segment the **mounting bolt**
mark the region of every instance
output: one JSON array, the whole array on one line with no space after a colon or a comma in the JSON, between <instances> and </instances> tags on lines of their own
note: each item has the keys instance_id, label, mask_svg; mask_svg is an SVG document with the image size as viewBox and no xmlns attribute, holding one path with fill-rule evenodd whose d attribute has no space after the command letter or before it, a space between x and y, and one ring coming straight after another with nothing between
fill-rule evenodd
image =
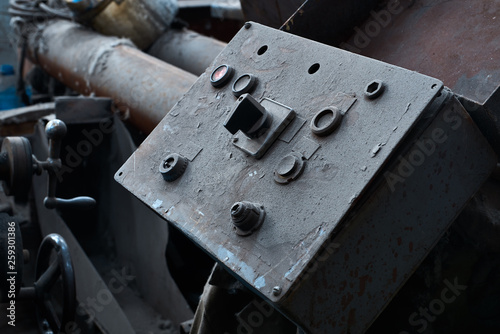
<instances>
[{"instance_id":1,"label":"mounting bolt","mask_svg":"<svg viewBox=\"0 0 500 334\"><path fill-rule=\"evenodd\" d=\"M176 153L172 153L162 160L159 167L159 171L162 175L165 181L170 182L174 181L182 175L186 169L188 164L188 160L184 157Z\"/></svg>"},{"instance_id":2,"label":"mounting bolt","mask_svg":"<svg viewBox=\"0 0 500 334\"><path fill-rule=\"evenodd\" d=\"M263 222L265 217L265 213L264 206L256 203L244 202L236 202L231 208L231 217L233 225L236 233L241 236L246 236L251 234L261 226Z\"/></svg>"},{"instance_id":3,"label":"mounting bolt","mask_svg":"<svg viewBox=\"0 0 500 334\"><path fill-rule=\"evenodd\" d=\"M282 290L283 289L279 286L275 286L274 288L273 286L272 293L275 296L279 296L281 294Z\"/></svg>"}]
</instances>

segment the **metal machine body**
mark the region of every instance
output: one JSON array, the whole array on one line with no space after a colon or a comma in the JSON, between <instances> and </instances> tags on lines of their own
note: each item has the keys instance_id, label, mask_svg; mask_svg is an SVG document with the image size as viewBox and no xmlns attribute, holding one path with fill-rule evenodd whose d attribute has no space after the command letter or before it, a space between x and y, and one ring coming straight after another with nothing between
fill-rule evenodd
<instances>
[{"instance_id":1,"label":"metal machine body","mask_svg":"<svg viewBox=\"0 0 500 334\"><path fill-rule=\"evenodd\" d=\"M454 95L435 79L256 24L248 22L205 72L115 175L115 179L158 214L182 231L256 293L263 297L308 333L362 332L370 325L416 268L471 197L487 179L496 164L495 154ZM244 236L236 232L231 217L240 202L256 203L265 211L265 218ZM174 153L185 158L181 173L168 183L159 169ZM214 70L225 64L235 70L225 85L213 85ZM245 96L241 95L241 80L247 80L243 88L254 98L247 119L237 109ZM276 123L274 105L288 111L290 124L284 129ZM238 131L223 127L228 124L243 124ZM266 144L254 155L250 149ZM272 138L268 135L271 130L280 132ZM272 115L270 122L263 117L268 113Z\"/></svg>"}]
</instances>

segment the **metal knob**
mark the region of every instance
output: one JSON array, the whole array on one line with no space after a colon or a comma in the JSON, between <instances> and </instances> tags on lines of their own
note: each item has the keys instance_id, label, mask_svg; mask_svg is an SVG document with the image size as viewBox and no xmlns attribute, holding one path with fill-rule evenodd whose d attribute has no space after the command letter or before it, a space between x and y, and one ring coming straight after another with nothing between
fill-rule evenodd
<instances>
[{"instance_id":1,"label":"metal knob","mask_svg":"<svg viewBox=\"0 0 500 334\"><path fill-rule=\"evenodd\" d=\"M239 235L244 236L249 235L259 228L262 224L264 222L265 214L264 206L257 203L245 202L236 202L231 208L231 216L235 231Z\"/></svg>"},{"instance_id":2,"label":"metal knob","mask_svg":"<svg viewBox=\"0 0 500 334\"><path fill-rule=\"evenodd\" d=\"M271 126L272 120L272 115L256 100L250 94L243 94L236 102L230 114L224 123L224 127L233 135L240 131L241 131L246 135L251 138L259 137L263 133Z\"/></svg>"}]
</instances>

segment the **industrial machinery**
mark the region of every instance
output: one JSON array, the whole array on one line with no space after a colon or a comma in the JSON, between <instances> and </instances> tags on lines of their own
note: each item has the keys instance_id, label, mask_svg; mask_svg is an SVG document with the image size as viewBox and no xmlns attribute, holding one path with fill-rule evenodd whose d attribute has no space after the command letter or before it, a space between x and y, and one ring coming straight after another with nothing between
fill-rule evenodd
<instances>
[{"instance_id":1,"label":"industrial machinery","mask_svg":"<svg viewBox=\"0 0 500 334\"><path fill-rule=\"evenodd\" d=\"M345 332L359 333L365 330L424 258L470 198L486 180L496 166L496 155L454 95L434 79L248 22L214 61L213 72L202 75L189 91L160 123L115 176L117 180L160 215L190 237L216 260L308 333Z\"/></svg>"},{"instance_id":2,"label":"industrial machinery","mask_svg":"<svg viewBox=\"0 0 500 334\"><path fill-rule=\"evenodd\" d=\"M16 89L26 107L0 112L0 224L0 306L7 309L7 320L0 327L4 333L320 334L327 333L497 333L500 329L500 253L498 227L500 212L498 157L500 152L499 55L500 39L495 30L500 4L481 0L474 6L464 0L312 1L267 1L121 0L45 1L11 0L9 10L19 60ZM200 34L215 34L222 42Z\"/></svg>"}]
</instances>

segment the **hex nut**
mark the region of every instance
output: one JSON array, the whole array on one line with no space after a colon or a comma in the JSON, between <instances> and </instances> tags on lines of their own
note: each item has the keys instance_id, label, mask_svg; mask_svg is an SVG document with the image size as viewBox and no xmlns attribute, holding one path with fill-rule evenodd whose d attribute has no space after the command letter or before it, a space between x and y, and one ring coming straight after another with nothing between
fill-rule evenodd
<instances>
[{"instance_id":1,"label":"hex nut","mask_svg":"<svg viewBox=\"0 0 500 334\"><path fill-rule=\"evenodd\" d=\"M385 84L380 80L376 79L371 82L366 86L365 90L365 94L367 98L371 99L375 99L382 95L385 89Z\"/></svg>"}]
</instances>

